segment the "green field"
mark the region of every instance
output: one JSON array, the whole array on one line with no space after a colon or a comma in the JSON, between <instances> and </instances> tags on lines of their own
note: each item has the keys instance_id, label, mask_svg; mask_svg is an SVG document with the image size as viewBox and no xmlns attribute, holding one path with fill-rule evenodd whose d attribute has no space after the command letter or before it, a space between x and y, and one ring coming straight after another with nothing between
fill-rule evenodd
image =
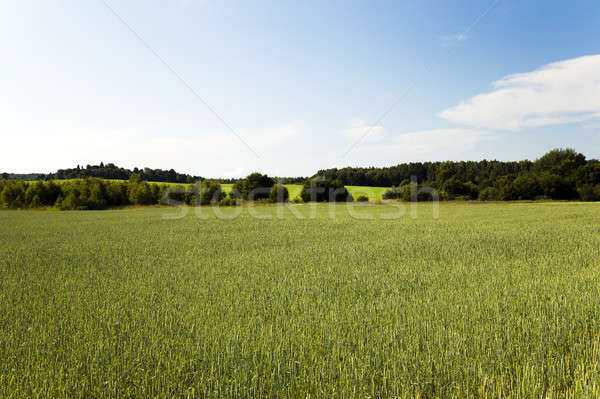
<instances>
[{"instance_id":1,"label":"green field","mask_svg":"<svg viewBox=\"0 0 600 399\"><path fill-rule=\"evenodd\" d=\"M275 398L502 397L600 397L600 205L587 203L441 203L438 220L433 218L431 204L418 204L416 220L407 205L400 219L381 219L399 213L397 206L354 204L352 218L344 205L307 205L217 209L226 216L241 212L237 218L197 218L193 210L181 219L167 219L179 210L164 208L73 212L0 211L0 398L33 397L271 397ZM271 219L251 217L254 212Z\"/></svg>"}]
</instances>

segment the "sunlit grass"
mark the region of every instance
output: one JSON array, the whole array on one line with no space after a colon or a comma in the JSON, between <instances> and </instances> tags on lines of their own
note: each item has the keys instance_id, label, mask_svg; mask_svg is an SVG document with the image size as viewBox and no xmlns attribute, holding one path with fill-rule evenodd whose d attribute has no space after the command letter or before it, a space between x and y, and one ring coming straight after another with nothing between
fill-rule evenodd
<instances>
[{"instance_id":1,"label":"sunlit grass","mask_svg":"<svg viewBox=\"0 0 600 399\"><path fill-rule=\"evenodd\" d=\"M179 212L171 208L68 212L0 211L0 397L328 397L599 397L600 370L600 209L597 204L545 203L497 204L442 203L438 220L433 219L431 205L418 205L415 220L406 204L402 219L382 220L381 215L393 216L404 210L393 206L353 204L354 216L371 216L371 220L350 217L344 205L336 205L333 220L328 205L218 209L224 214L242 213L232 220L196 218L193 210L183 219L164 219ZM272 219L251 217L250 211Z\"/></svg>"}]
</instances>

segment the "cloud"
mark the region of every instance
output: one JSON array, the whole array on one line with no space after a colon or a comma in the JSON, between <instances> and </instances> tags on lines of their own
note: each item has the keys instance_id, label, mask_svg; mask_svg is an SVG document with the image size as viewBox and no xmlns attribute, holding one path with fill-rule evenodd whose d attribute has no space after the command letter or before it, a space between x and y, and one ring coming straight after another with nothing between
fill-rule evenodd
<instances>
[{"instance_id":1,"label":"cloud","mask_svg":"<svg viewBox=\"0 0 600 399\"><path fill-rule=\"evenodd\" d=\"M379 125L371 126L367 125L365 121L359 119L355 119L350 122L350 127L342 131L343 136L351 141L355 142L359 141L367 143L370 142L376 142L382 140L386 134L386 130L383 126Z\"/></svg>"},{"instance_id":2,"label":"cloud","mask_svg":"<svg viewBox=\"0 0 600 399\"><path fill-rule=\"evenodd\" d=\"M548 64L531 72L509 75L493 83L494 91L475 96L455 106L442 111L439 116L453 123L479 128L517 131L525 128L590 121L600 118L600 54L581 57Z\"/></svg>"}]
</instances>

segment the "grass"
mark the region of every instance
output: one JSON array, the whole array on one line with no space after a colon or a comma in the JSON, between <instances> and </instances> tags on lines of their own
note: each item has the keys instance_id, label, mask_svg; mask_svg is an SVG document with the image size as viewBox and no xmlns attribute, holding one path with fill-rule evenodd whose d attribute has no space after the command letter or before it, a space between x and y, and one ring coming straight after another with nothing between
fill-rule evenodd
<instances>
[{"instance_id":1,"label":"grass","mask_svg":"<svg viewBox=\"0 0 600 399\"><path fill-rule=\"evenodd\" d=\"M181 219L162 218L178 211L167 208L73 212L0 211L0 397L270 397L277 398L356 397L528 397L599 397L600 389L600 207L585 203L549 203L491 204L442 203L438 220L432 218L431 205L418 204L418 219L412 219L408 208L401 219L384 220L379 217L399 212L396 206L355 204L354 215L373 217L369 220L353 218L338 204L333 220L326 205L271 206L221 209L224 214L242 212L237 219L196 218L193 211ZM292 210L306 217L300 220L292 216ZM250 212L273 218L252 218ZM275 218L283 209L283 219Z\"/></svg>"},{"instance_id":2,"label":"grass","mask_svg":"<svg viewBox=\"0 0 600 399\"><path fill-rule=\"evenodd\" d=\"M377 200L381 200L384 192L390 188L388 187L382 187L360 186L345 186L346 188L353 197L356 198L360 195L366 195L369 199L371 201Z\"/></svg>"}]
</instances>

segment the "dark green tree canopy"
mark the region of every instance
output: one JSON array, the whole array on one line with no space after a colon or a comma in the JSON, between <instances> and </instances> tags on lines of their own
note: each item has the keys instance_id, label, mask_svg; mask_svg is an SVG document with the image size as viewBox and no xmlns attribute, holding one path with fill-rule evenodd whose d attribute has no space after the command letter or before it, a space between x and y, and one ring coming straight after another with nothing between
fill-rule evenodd
<instances>
[{"instance_id":1,"label":"dark green tree canopy","mask_svg":"<svg viewBox=\"0 0 600 399\"><path fill-rule=\"evenodd\" d=\"M307 181L304 185L301 193L301 197L304 202L346 202L354 200L340 180L337 179L333 180L318 176Z\"/></svg>"},{"instance_id":2,"label":"dark green tree canopy","mask_svg":"<svg viewBox=\"0 0 600 399\"><path fill-rule=\"evenodd\" d=\"M248 200L253 200L268 199L270 194L271 189L275 183L274 179L266 175L256 172L255 172L234 184L233 191L242 198Z\"/></svg>"},{"instance_id":3,"label":"dark green tree canopy","mask_svg":"<svg viewBox=\"0 0 600 399\"><path fill-rule=\"evenodd\" d=\"M269 200L272 202L288 202L289 200L289 193L286 187L282 185L278 184L276 184L272 186L269 196Z\"/></svg>"}]
</instances>

